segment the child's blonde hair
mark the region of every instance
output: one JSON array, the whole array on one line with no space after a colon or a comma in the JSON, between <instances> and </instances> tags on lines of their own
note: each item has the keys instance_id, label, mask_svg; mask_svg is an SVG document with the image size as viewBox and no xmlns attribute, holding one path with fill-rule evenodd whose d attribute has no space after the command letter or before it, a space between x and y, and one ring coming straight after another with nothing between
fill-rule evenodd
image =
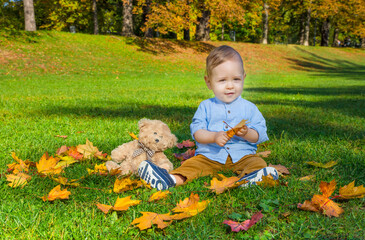
<instances>
[{"instance_id":1,"label":"child's blonde hair","mask_svg":"<svg viewBox=\"0 0 365 240\"><path fill-rule=\"evenodd\" d=\"M238 58L238 59L242 64L243 74L245 73L243 65L243 61L240 55L236 50L231 47L226 45L222 45L222 46L216 48L211 51L206 60L206 75L209 81L212 73L212 69L213 69L224 62L228 60L232 60L234 58Z\"/></svg>"}]
</instances>

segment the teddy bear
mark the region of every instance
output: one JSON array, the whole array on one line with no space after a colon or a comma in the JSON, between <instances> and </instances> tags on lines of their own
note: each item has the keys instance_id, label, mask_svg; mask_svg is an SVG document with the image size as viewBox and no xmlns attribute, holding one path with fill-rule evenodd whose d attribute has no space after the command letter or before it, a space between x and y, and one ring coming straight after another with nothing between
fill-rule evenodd
<instances>
[{"instance_id":1,"label":"teddy bear","mask_svg":"<svg viewBox=\"0 0 365 240\"><path fill-rule=\"evenodd\" d=\"M109 172L113 169L121 170L120 175L130 174L128 173L137 174L139 165L142 161L149 160L158 166L165 169L169 172L173 169L173 165L165 155L164 151L175 146L177 143L177 137L173 134L171 132L168 126L160 120L152 120L143 118L138 122L139 132L139 138L130 142L125 143L119 146L111 152L111 161L106 161L106 166Z\"/></svg>"}]
</instances>

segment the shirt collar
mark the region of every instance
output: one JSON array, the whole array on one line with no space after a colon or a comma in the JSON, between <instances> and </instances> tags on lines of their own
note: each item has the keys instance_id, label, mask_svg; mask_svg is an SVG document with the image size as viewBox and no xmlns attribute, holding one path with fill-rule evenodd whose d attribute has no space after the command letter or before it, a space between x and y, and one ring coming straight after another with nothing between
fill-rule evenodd
<instances>
[{"instance_id":1,"label":"shirt collar","mask_svg":"<svg viewBox=\"0 0 365 240\"><path fill-rule=\"evenodd\" d=\"M228 105L234 104L234 103L243 97L239 96L235 99L235 100L230 103L228 103L228 104L220 100L216 97L213 98L215 101L216 102L219 104Z\"/></svg>"}]
</instances>

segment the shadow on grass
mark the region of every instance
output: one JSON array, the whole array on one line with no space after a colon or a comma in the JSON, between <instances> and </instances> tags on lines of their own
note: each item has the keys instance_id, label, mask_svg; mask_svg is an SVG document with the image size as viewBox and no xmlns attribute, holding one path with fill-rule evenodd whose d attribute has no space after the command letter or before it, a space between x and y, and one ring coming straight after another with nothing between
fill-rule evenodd
<instances>
[{"instance_id":1,"label":"shadow on grass","mask_svg":"<svg viewBox=\"0 0 365 240\"><path fill-rule=\"evenodd\" d=\"M127 38L126 41L127 44L134 45L138 46L140 51L148 53L155 55L163 54L164 55L180 52L189 49L191 49L196 52L201 53L209 53L215 46L205 42L193 41L176 40L172 40L148 38L142 38L137 37L133 38Z\"/></svg>"},{"instance_id":2,"label":"shadow on grass","mask_svg":"<svg viewBox=\"0 0 365 240\"><path fill-rule=\"evenodd\" d=\"M296 58L285 58L292 63L292 68L298 70L303 71L314 72L318 76L323 76L323 75L335 77L340 77L345 79L356 80L360 80L365 81L365 65L358 64L347 60L339 59L330 59L308 51L299 47L294 47L299 51L308 55L308 57Z\"/></svg>"}]
</instances>

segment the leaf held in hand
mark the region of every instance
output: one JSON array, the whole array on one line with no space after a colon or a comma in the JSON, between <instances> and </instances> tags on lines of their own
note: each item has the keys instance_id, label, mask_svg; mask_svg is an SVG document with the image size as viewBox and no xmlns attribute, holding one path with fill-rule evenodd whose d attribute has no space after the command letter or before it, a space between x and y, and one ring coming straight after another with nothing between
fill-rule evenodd
<instances>
[{"instance_id":1,"label":"leaf held in hand","mask_svg":"<svg viewBox=\"0 0 365 240\"><path fill-rule=\"evenodd\" d=\"M231 138L240 130L244 127L247 121L244 119L234 127L227 131L226 133L229 138ZM229 126L228 124L224 122L227 126Z\"/></svg>"}]
</instances>

